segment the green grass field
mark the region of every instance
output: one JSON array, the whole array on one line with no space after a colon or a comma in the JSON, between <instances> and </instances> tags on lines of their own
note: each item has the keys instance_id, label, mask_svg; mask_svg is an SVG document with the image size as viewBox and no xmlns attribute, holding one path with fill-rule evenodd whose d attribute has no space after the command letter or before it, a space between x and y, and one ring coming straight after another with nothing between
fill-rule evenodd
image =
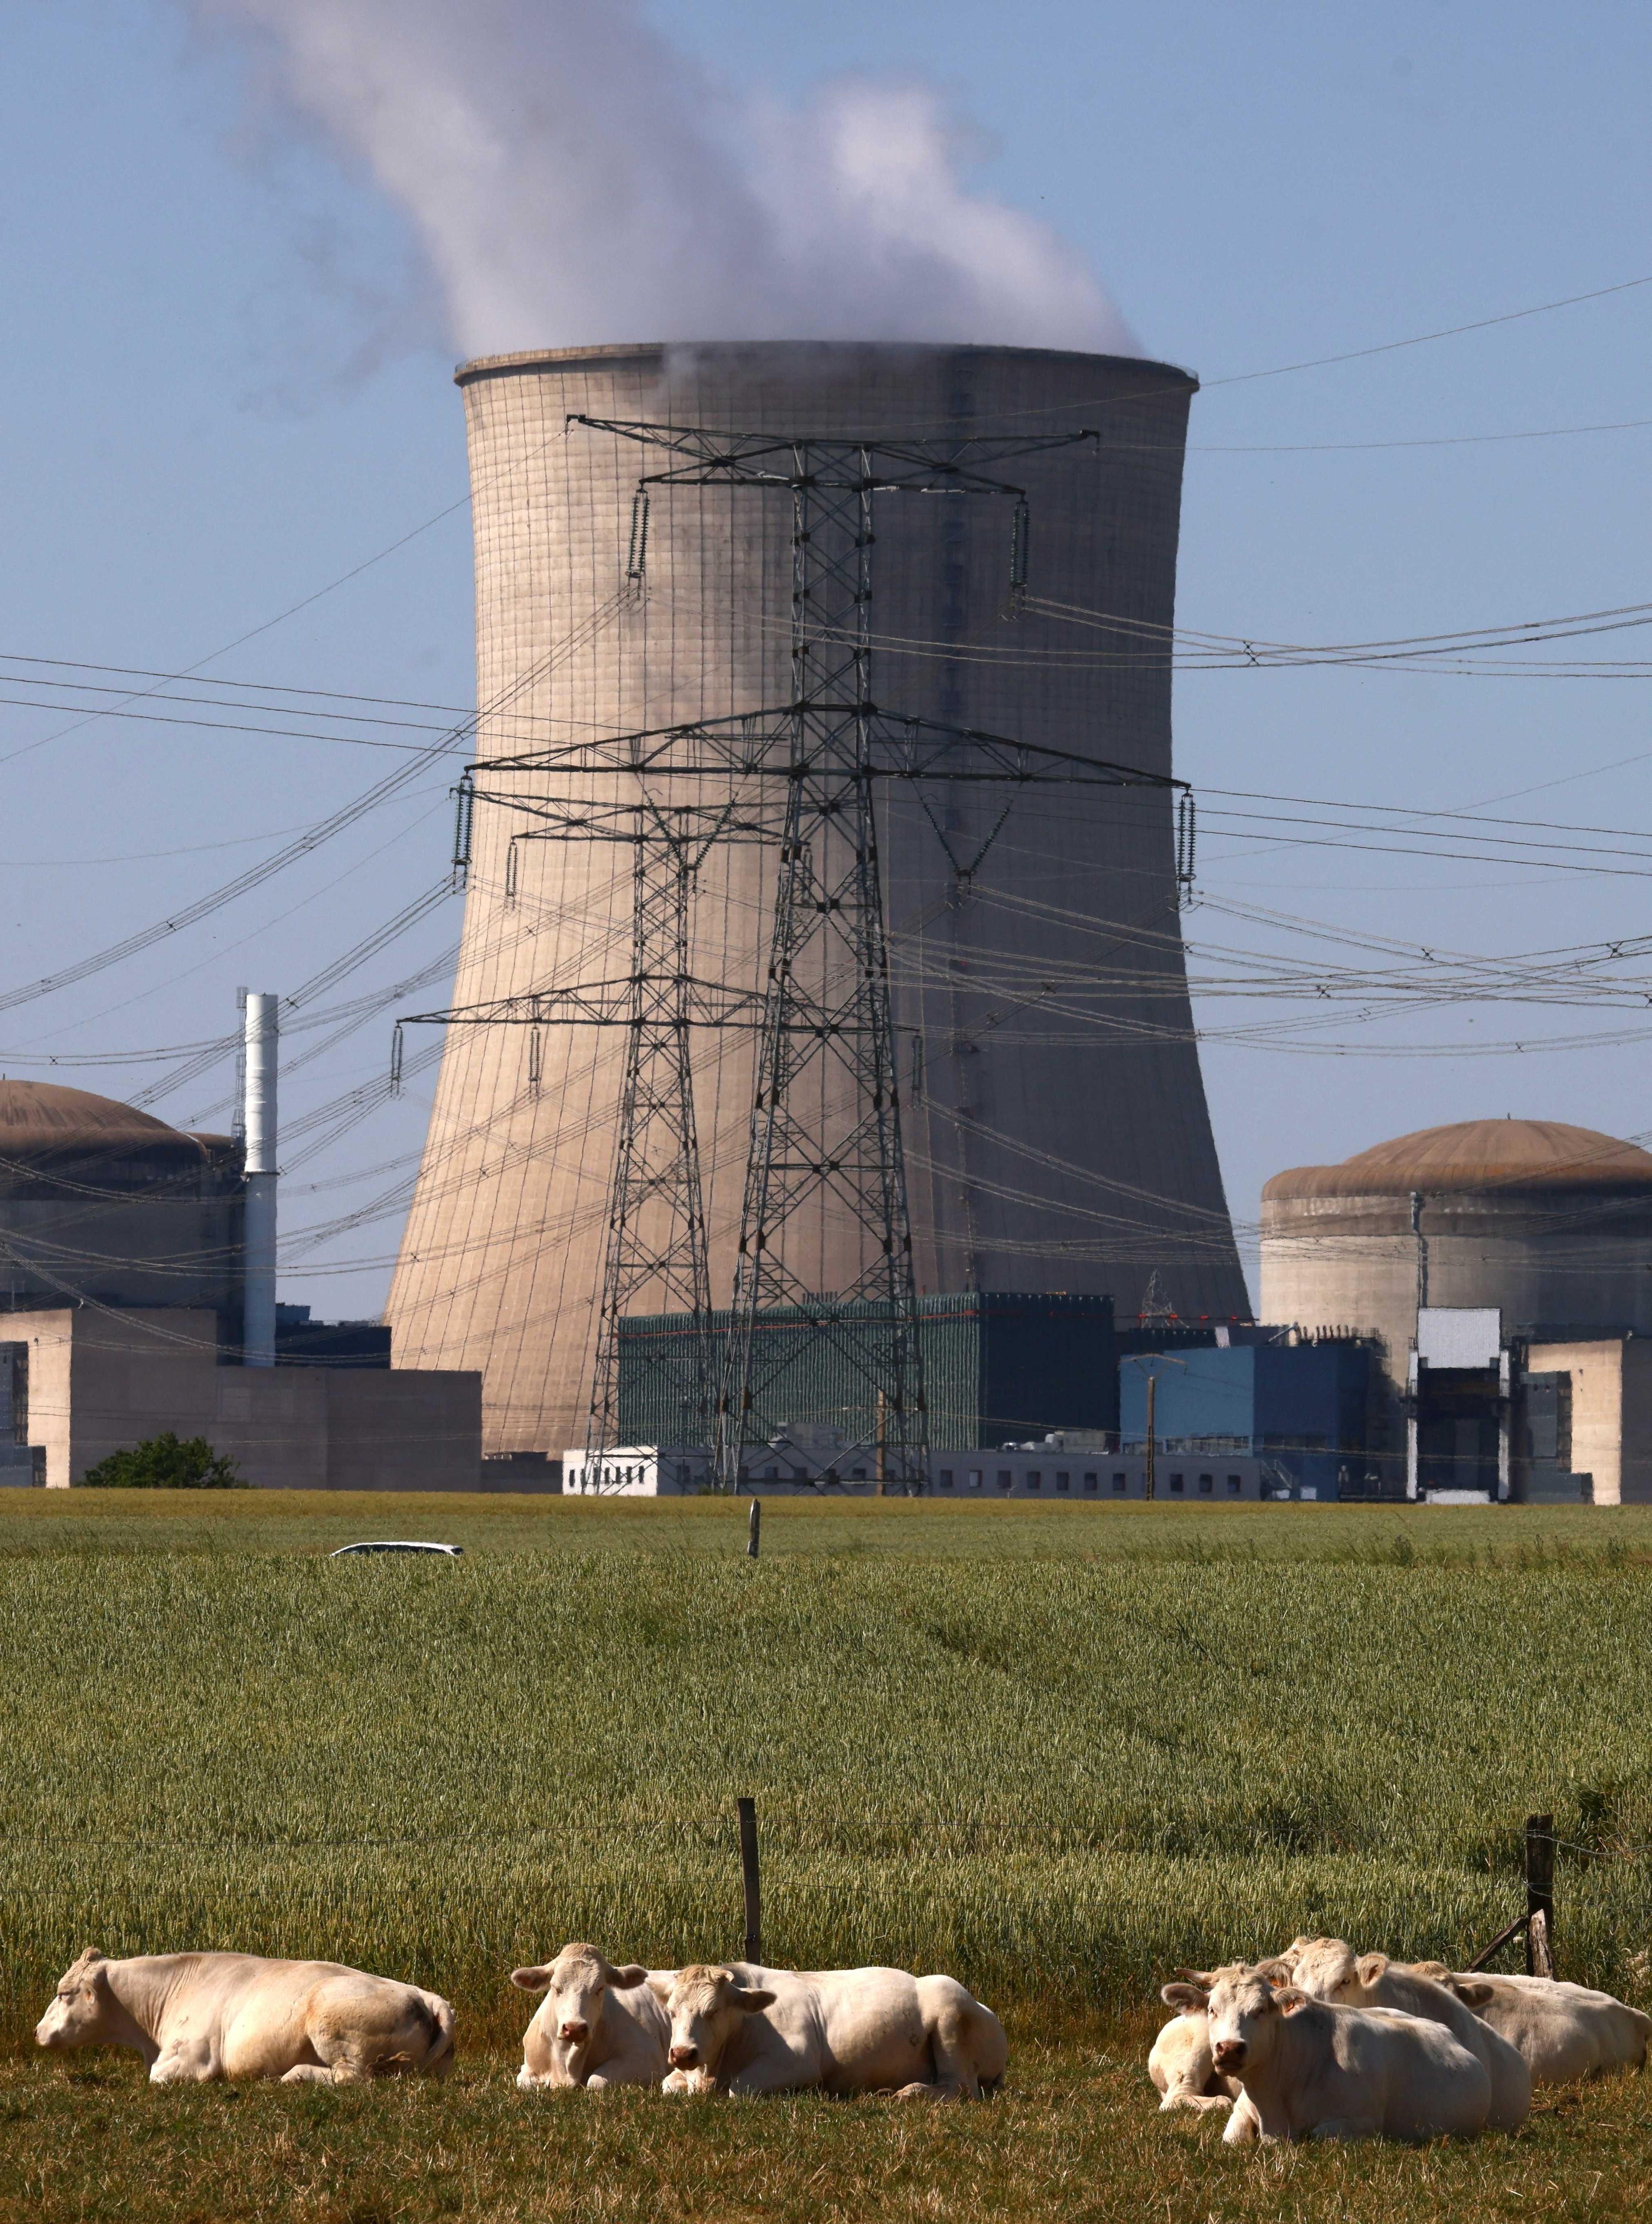
<instances>
[{"instance_id":1,"label":"green grass field","mask_svg":"<svg viewBox=\"0 0 1652 2224\"><path fill-rule=\"evenodd\" d=\"M1652 2170L1652 2083L1557 2097L1519 2139L1424 2156L1232 2158L1189 2124L1156 2122L1143 2067L1155 1986L1176 1963L1276 1948L1302 1929L1460 1961L1518 1910L1522 1818L1552 1809L1561 1834L1556 1930L1562 1969L1647 2002L1652 1920L1652 1516L1629 1512L1092 1508L769 1502L760 1562L744 1557L745 1508L707 1501L619 1506L550 1500L14 1493L0 1502L0 2213L322 2218L672 2215L1321 2215L1571 2214L1542 2188L1587 2164L1595 2215L1630 2214ZM955 1971L1007 2016L1015 2044L1007 2101L968 2116L804 2102L727 2110L526 2103L508 2085L528 2006L507 1973L577 1936L657 1964L737 1951L741 1922L733 1801L759 1801L768 1958L804 1967L875 1960ZM451 2085L352 2095L149 2094L132 2058L65 2067L31 2057L26 2036L63 1966L86 1943L111 1954L218 1946L337 1957L435 1986L459 2007L463 2071ZM458 1564L326 1560L331 1545L372 1534L436 1537L466 1545Z\"/></svg>"}]
</instances>

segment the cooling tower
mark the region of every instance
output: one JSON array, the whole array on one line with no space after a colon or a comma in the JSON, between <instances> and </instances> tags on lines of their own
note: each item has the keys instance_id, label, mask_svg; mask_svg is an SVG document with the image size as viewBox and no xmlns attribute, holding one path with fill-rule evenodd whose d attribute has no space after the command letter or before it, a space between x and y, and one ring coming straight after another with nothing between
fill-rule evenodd
<instances>
[{"instance_id":1,"label":"cooling tower","mask_svg":"<svg viewBox=\"0 0 1652 2224\"><path fill-rule=\"evenodd\" d=\"M612 347L487 358L461 368L473 477L481 760L567 739L722 717L791 700L791 497L727 484L657 490L651 499L645 590L626 592L635 484L666 460L615 433L567 425L570 416L843 439L1098 431L1099 441L1024 456L994 472L1028 492L1031 606L1007 616L1011 502L892 493L877 497L872 693L880 705L1164 774L1170 769L1170 659L1188 374L1139 360L989 347L779 344ZM1248 1315L1191 1029L1176 905L1173 796L1163 788L886 788L880 832L918 1288L1107 1293L1132 1318L1151 1275L1183 1317ZM399 1365L482 1369L488 1449L558 1450L582 1431L595 1338L623 1037L620 1029L451 1028L388 1312ZM454 1006L624 975L628 957L631 857L619 847L555 840L509 845L528 820L478 804ZM728 1304L753 1094L752 1034L734 1029L702 1034L694 1063L715 1305ZM775 860L760 846L733 845L708 860L697 889L694 970L706 979L760 980ZM832 1229L822 1220L817 1287L844 1286ZM1092 616L1077 624L1037 608L1041 598Z\"/></svg>"}]
</instances>

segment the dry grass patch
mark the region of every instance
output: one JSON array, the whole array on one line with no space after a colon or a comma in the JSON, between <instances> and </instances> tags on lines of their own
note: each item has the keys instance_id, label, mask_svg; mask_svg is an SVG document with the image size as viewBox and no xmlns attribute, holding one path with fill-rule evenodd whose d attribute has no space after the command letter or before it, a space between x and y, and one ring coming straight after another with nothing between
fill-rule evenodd
<instances>
[{"instance_id":1,"label":"dry grass patch","mask_svg":"<svg viewBox=\"0 0 1652 2224\"><path fill-rule=\"evenodd\" d=\"M149 2089L136 2063L107 2059L83 2071L20 2057L0 2063L0 2216L6 2224L422 2224L449 2219L580 2224L868 2224L993 2218L1009 2224L1188 2224L1447 2219L1466 2224L1537 2215L1607 2224L1643 2217L1652 2207L1652 2087L1639 2078L1547 2096L1520 2136L1416 2150L1372 2146L1232 2151L1220 2145L1220 2120L1160 2116L1144 2072L1144 2029L1138 2019L1090 2040L1044 2047L1017 2031L1010 2087L997 2102L971 2108L803 2097L755 2102L669 2101L651 2094L520 2096L508 2058L463 2063L445 2087L418 2081L338 2093L274 2087Z\"/></svg>"}]
</instances>

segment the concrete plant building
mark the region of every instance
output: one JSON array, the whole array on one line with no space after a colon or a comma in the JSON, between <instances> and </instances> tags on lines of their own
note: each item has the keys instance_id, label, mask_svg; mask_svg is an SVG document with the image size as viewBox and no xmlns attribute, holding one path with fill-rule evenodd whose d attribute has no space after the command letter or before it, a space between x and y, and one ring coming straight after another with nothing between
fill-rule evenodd
<instances>
[{"instance_id":1,"label":"concrete plant building","mask_svg":"<svg viewBox=\"0 0 1652 2224\"><path fill-rule=\"evenodd\" d=\"M634 489L659 456L570 416L836 438L1097 430L1097 442L1021 458L999 472L1029 495L1031 593L1100 617L1087 629L1031 606L1006 617L1011 523L1006 502L880 495L876 515L874 691L880 705L1166 774L1170 771L1170 642L1189 375L1146 361L996 347L779 344L613 346L491 357L461 368L474 492L480 719L476 753L484 763L553 738L647 730L791 700L791 504L753 488L682 487L652 497L645 592L627 593ZM1154 1269L1182 1317L1249 1317L1192 1034L1176 903L1173 797L1164 789L885 791L881 841L917 1284L921 1292L1065 1292L1110 1297L1132 1319ZM619 1029L451 1028L420 1172L387 1311L404 1364L482 1370L488 1450L560 1454L585 1425L623 1045ZM630 860L612 845L514 839L529 823L507 808L477 805L455 1007L620 974L628 952ZM750 1033L703 1032L693 1052L715 1306L728 1304L753 1094ZM773 852L732 844L700 870L692 964L703 977L756 984L769 926ZM848 1286L842 1239L823 1217L814 1287Z\"/></svg>"}]
</instances>

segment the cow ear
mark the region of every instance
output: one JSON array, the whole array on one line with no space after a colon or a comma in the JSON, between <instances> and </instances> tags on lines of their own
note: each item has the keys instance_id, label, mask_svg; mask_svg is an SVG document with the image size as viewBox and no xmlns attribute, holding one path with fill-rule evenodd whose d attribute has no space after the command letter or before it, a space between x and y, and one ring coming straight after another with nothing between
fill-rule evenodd
<instances>
[{"instance_id":1,"label":"cow ear","mask_svg":"<svg viewBox=\"0 0 1652 2224\"><path fill-rule=\"evenodd\" d=\"M1359 1957L1355 1963L1355 1972L1361 1985L1367 1987L1378 1982L1390 1967L1390 1959L1384 1953L1372 1952Z\"/></svg>"},{"instance_id":2,"label":"cow ear","mask_svg":"<svg viewBox=\"0 0 1652 2224\"><path fill-rule=\"evenodd\" d=\"M1489 2004L1495 1997L1494 1989L1490 1984L1472 1980L1447 1979L1447 1988L1465 2005L1477 2010Z\"/></svg>"},{"instance_id":3,"label":"cow ear","mask_svg":"<svg viewBox=\"0 0 1652 2224\"><path fill-rule=\"evenodd\" d=\"M547 1966L518 1968L512 1972L509 1980L512 1985L526 1991L539 1992L547 1989L551 1981L551 1970Z\"/></svg>"},{"instance_id":4,"label":"cow ear","mask_svg":"<svg viewBox=\"0 0 1652 2224\"><path fill-rule=\"evenodd\" d=\"M672 1988L673 1978L670 1972L656 1974L645 1974L645 1981L647 1989L663 2004L668 2004Z\"/></svg>"},{"instance_id":5,"label":"cow ear","mask_svg":"<svg viewBox=\"0 0 1652 2224\"><path fill-rule=\"evenodd\" d=\"M727 1996L730 2004L745 2012L755 2012L773 2005L778 1996L771 1990L732 1985L728 1988Z\"/></svg>"},{"instance_id":6,"label":"cow ear","mask_svg":"<svg viewBox=\"0 0 1652 2224\"><path fill-rule=\"evenodd\" d=\"M1207 1992L1215 1981L1214 1973L1185 1967L1178 1967L1176 1974L1178 1979L1187 1983L1199 1987Z\"/></svg>"},{"instance_id":7,"label":"cow ear","mask_svg":"<svg viewBox=\"0 0 1652 2224\"><path fill-rule=\"evenodd\" d=\"M609 1987L617 1989L632 1989L644 1983L649 1973L643 1965L630 1963L617 1967L608 1965L605 1970L606 1981Z\"/></svg>"},{"instance_id":8,"label":"cow ear","mask_svg":"<svg viewBox=\"0 0 1652 2224\"><path fill-rule=\"evenodd\" d=\"M1255 1973L1264 1977L1269 1983L1276 1987L1290 1984L1295 1974L1293 1962L1286 1955L1269 1958L1255 1965Z\"/></svg>"},{"instance_id":9,"label":"cow ear","mask_svg":"<svg viewBox=\"0 0 1652 2224\"><path fill-rule=\"evenodd\" d=\"M1208 1990L1190 1982L1172 1982L1161 1987L1160 1998L1164 2003L1186 2014L1202 2011L1207 2004Z\"/></svg>"},{"instance_id":10,"label":"cow ear","mask_svg":"<svg viewBox=\"0 0 1652 2224\"><path fill-rule=\"evenodd\" d=\"M1308 1996L1294 1986L1288 1986L1277 1990L1274 1994L1274 2004L1283 2014L1289 2016L1296 2013L1308 2004Z\"/></svg>"}]
</instances>

